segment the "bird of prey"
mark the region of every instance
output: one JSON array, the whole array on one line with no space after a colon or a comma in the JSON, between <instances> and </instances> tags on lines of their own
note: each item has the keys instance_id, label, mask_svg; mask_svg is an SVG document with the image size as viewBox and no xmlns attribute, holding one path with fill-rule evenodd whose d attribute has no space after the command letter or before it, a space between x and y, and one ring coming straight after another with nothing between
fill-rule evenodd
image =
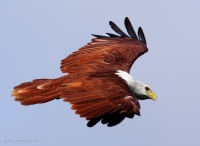
<instances>
[{"instance_id":1,"label":"bird of prey","mask_svg":"<svg viewBox=\"0 0 200 146\"><path fill-rule=\"evenodd\" d=\"M137 80L129 74L132 65L136 59L148 51L147 45L143 31L141 27L139 27L137 36L131 24L130 20L126 17L124 22L127 31L129 35L125 34L114 22L110 21L109 24L114 31L119 35L107 33L108 36L98 35L92 34L95 38L89 43L81 48L77 51L72 53L61 61L61 71L68 74L61 77L53 79L35 79L32 81L23 83L15 87L12 92L12 96L23 105L29 105L45 103L55 99L60 99L71 104L71 109L75 110L75 113L88 120L87 126L92 127L100 121L103 124L107 124L108 127L114 126L120 123L126 118L132 118L136 115L140 115L140 105L138 101L148 99L156 100L156 95L149 86Z\"/></svg>"}]
</instances>

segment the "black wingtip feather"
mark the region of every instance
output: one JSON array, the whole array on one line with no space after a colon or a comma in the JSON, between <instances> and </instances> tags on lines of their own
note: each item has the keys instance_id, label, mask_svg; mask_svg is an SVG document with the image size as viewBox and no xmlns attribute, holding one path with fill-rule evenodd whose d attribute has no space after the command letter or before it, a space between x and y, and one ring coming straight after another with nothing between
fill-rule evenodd
<instances>
[{"instance_id":1,"label":"black wingtip feather","mask_svg":"<svg viewBox=\"0 0 200 146\"><path fill-rule=\"evenodd\" d=\"M129 35L130 35L130 37L122 31L114 22L110 21L109 22L110 27L117 33L121 36L119 36L111 33L105 33L110 36L106 36L93 34L92 35L98 38L106 38L121 37L126 37L130 38L131 36L131 38L139 40L145 44L147 47L147 43L145 37L145 36L141 27L139 27L138 32L138 37L136 34L130 21L128 17L126 17L124 22L125 24L125 26Z\"/></svg>"},{"instance_id":2,"label":"black wingtip feather","mask_svg":"<svg viewBox=\"0 0 200 146\"><path fill-rule=\"evenodd\" d=\"M109 113L107 113L96 118L90 120L87 124L88 127L92 127L98 123L100 120L102 124L107 124L108 127L116 126L117 125L123 121L126 117L129 118L133 118L135 114L138 115L137 113L127 112L125 112L121 113L122 110L121 109L111 114Z\"/></svg>"},{"instance_id":3,"label":"black wingtip feather","mask_svg":"<svg viewBox=\"0 0 200 146\"><path fill-rule=\"evenodd\" d=\"M120 36L110 33L105 33L107 34L111 37L120 37Z\"/></svg>"},{"instance_id":4,"label":"black wingtip feather","mask_svg":"<svg viewBox=\"0 0 200 146\"><path fill-rule=\"evenodd\" d=\"M132 119L133 118L135 114L133 113L126 112L126 115L124 115L128 118Z\"/></svg>"},{"instance_id":5,"label":"black wingtip feather","mask_svg":"<svg viewBox=\"0 0 200 146\"><path fill-rule=\"evenodd\" d=\"M125 119L125 114L127 113L122 113L115 115L109 122L107 125L109 127L115 126L120 123Z\"/></svg>"},{"instance_id":6,"label":"black wingtip feather","mask_svg":"<svg viewBox=\"0 0 200 146\"><path fill-rule=\"evenodd\" d=\"M105 115L101 115L103 116L100 116L96 118L90 120L87 124L88 127L92 127L98 123Z\"/></svg>"},{"instance_id":7,"label":"black wingtip feather","mask_svg":"<svg viewBox=\"0 0 200 146\"><path fill-rule=\"evenodd\" d=\"M125 26L129 35L131 36L131 38L135 39L139 39L138 38L136 34L130 21L128 18L129 17L126 17L124 22L125 24Z\"/></svg>"},{"instance_id":8,"label":"black wingtip feather","mask_svg":"<svg viewBox=\"0 0 200 146\"><path fill-rule=\"evenodd\" d=\"M91 34L91 35L96 37L99 38L108 38L108 36L98 35L95 34Z\"/></svg>"},{"instance_id":9,"label":"black wingtip feather","mask_svg":"<svg viewBox=\"0 0 200 146\"><path fill-rule=\"evenodd\" d=\"M147 43L145 37L145 36L141 27L139 27L138 32L138 36L140 41L142 41L147 47Z\"/></svg>"},{"instance_id":10,"label":"black wingtip feather","mask_svg":"<svg viewBox=\"0 0 200 146\"><path fill-rule=\"evenodd\" d=\"M124 33L114 22L110 21L109 24L112 29L122 37L130 37Z\"/></svg>"},{"instance_id":11,"label":"black wingtip feather","mask_svg":"<svg viewBox=\"0 0 200 146\"><path fill-rule=\"evenodd\" d=\"M110 114L105 115L102 120L101 123L104 124L110 123L108 122L111 121L114 116L119 114L121 110L118 110L117 112Z\"/></svg>"}]
</instances>

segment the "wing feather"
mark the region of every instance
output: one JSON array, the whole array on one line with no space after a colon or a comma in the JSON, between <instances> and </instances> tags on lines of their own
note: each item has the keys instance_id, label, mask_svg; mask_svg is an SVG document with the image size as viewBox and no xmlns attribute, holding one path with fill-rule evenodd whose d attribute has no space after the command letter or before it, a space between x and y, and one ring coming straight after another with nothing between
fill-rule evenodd
<instances>
[{"instance_id":1,"label":"wing feather","mask_svg":"<svg viewBox=\"0 0 200 146\"><path fill-rule=\"evenodd\" d=\"M145 36L141 27L139 27L138 32L139 39L147 46L147 42L146 41Z\"/></svg>"},{"instance_id":2,"label":"wing feather","mask_svg":"<svg viewBox=\"0 0 200 146\"><path fill-rule=\"evenodd\" d=\"M115 34L109 33L105 33L107 34L111 37L121 37Z\"/></svg>"},{"instance_id":3,"label":"wing feather","mask_svg":"<svg viewBox=\"0 0 200 146\"><path fill-rule=\"evenodd\" d=\"M122 122L125 118L126 113L124 112L125 113L116 114L108 123L108 127L114 126Z\"/></svg>"},{"instance_id":4,"label":"wing feather","mask_svg":"<svg viewBox=\"0 0 200 146\"><path fill-rule=\"evenodd\" d=\"M130 37L122 31L114 22L110 21L109 24L113 30L117 33L121 35L121 37Z\"/></svg>"},{"instance_id":5,"label":"wing feather","mask_svg":"<svg viewBox=\"0 0 200 146\"><path fill-rule=\"evenodd\" d=\"M99 121L104 119L108 119L108 115L111 115L110 120L103 120L108 122L108 126L113 126L121 122L127 115L134 114L140 115L139 108L140 108L138 100L131 94L127 85L122 79L115 74L115 71L97 71L95 72L91 72L76 74L71 73L63 80L63 84L60 85L58 89L63 94L59 97L65 99L63 100L71 103L72 105L72 109L75 110L75 113L80 115L80 117L84 117L89 121L88 125L90 127L94 125ZM116 121L112 121L113 118L112 115L118 112L119 116L115 117ZM77 81L73 83L67 83L67 81ZM130 98L125 98L128 96ZM70 80L67 79L70 78Z\"/></svg>"},{"instance_id":6,"label":"wing feather","mask_svg":"<svg viewBox=\"0 0 200 146\"><path fill-rule=\"evenodd\" d=\"M138 38L135 32L129 19L128 18L127 16L125 19L125 26L129 35L131 36L131 38L135 39L139 39Z\"/></svg>"},{"instance_id":7,"label":"wing feather","mask_svg":"<svg viewBox=\"0 0 200 146\"><path fill-rule=\"evenodd\" d=\"M61 68L62 72L67 73L79 73L96 71L105 70L123 70L129 72L132 65L137 58L143 54L148 51L148 50L145 45L141 41L130 39L132 38L107 38L109 39L101 38L102 39L96 38L98 39L93 39L92 42L85 46L81 48L76 52L73 53L61 61Z\"/></svg>"}]
</instances>

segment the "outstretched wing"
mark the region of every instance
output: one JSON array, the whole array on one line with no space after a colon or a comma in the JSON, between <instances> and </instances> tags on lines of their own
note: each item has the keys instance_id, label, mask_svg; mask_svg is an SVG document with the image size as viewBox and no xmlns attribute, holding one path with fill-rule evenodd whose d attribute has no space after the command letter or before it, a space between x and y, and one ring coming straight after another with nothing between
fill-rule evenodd
<instances>
[{"instance_id":1,"label":"outstretched wing","mask_svg":"<svg viewBox=\"0 0 200 146\"><path fill-rule=\"evenodd\" d=\"M138 37L137 37L133 28L128 18L125 18L125 25L128 32L131 37L130 37L123 32L116 24L111 21L109 23L112 29L120 35L120 36L115 35L110 33L106 33L111 37L99 35L93 35L98 38L91 40L93 41L89 43L67 57L61 61L61 69L63 73L75 73L86 72L106 70L123 70L127 72L129 72L132 65L137 58L149 50L147 49L146 45L146 42L145 37L141 28L139 28L138 33Z\"/></svg>"},{"instance_id":2,"label":"outstretched wing","mask_svg":"<svg viewBox=\"0 0 200 146\"><path fill-rule=\"evenodd\" d=\"M78 114L82 117L86 117L87 120L91 120L88 122L88 126L91 127L101 120L103 124L108 124L108 126L112 126L116 125L122 121L126 117L133 118L134 114L140 115L139 111L140 107L138 100L131 94L127 85L121 78L116 75L114 71L98 71L94 72L75 74L68 74L64 80L62 85L57 88L62 93L60 97L65 99L63 100L71 103L72 109L76 110L76 114Z\"/></svg>"}]
</instances>

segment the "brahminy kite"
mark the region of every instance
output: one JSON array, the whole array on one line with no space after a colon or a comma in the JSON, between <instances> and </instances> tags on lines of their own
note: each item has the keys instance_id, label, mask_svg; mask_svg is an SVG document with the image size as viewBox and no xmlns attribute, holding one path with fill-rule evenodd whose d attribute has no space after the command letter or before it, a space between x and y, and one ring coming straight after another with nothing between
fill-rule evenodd
<instances>
[{"instance_id":1,"label":"brahminy kite","mask_svg":"<svg viewBox=\"0 0 200 146\"><path fill-rule=\"evenodd\" d=\"M138 101L148 99L156 100L156 95L149 86L137 80L129 74L132 65L136 59L148 51L146 40L142 28L139 27L137 36L131 24L130 20L126 16L125 21L125 26L129 35L125 34L114 22L110 21L109 24L114 31L120 35L107 33L108 36L97 35L91 34L96 37L89 43L78 50L79 51L74 52L61 61L61 71L67 74L61 77L53 79L35 79L32 81L23 83L15 87L12 92L12 96L23 105L29 105L43 103L56 99L63 99L63 101L70 103L73 110L82 117L85 117L88 121L87 126L91 127L100 121L110 127L118 124L126 118L132 118L136 115L140 115L140 105Z\"/></svg>"}]
</instances>

